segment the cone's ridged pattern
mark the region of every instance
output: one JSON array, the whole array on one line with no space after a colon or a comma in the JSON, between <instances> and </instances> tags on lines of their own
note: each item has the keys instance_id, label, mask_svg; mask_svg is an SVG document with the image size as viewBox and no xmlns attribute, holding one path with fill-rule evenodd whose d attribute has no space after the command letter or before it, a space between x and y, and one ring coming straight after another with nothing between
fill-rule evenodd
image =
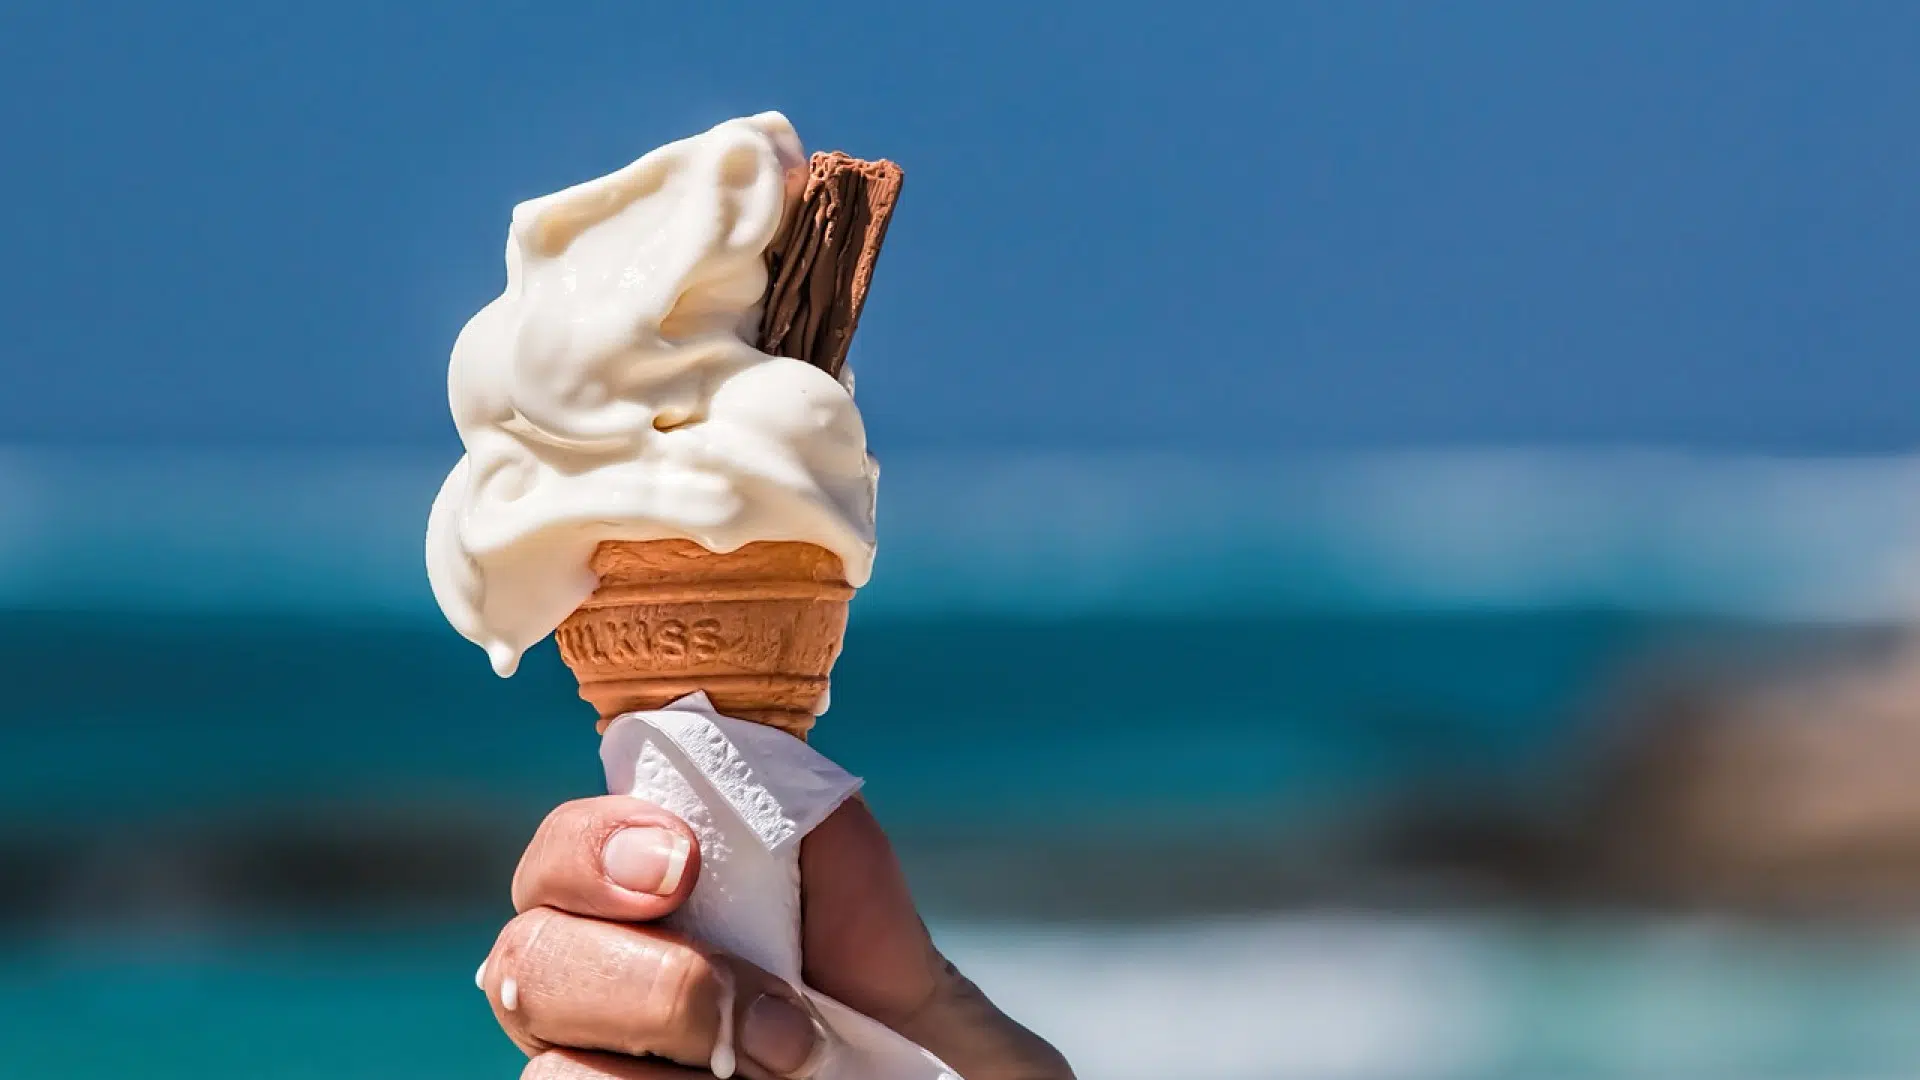
<instances>
[{"instance_id":1,"label":"cone's ridged pattern","mask_svg":"<svg viewBox=\"0 0 1920 1080\"><path fill-rule=\"evenodd\" d=\"M688 540L601 543L590 564L601 580L598 590L557 629L560 652L579 682L581 696L598 710L602 725L629 711L659 708L686 694L704 690L720 713L768 724L804 738L825 698L831 668L841 649L853 587L846 582L839 559L825 549L805 543L754 543L727 554L713 553Z\"/></svg>"}]
</instances>

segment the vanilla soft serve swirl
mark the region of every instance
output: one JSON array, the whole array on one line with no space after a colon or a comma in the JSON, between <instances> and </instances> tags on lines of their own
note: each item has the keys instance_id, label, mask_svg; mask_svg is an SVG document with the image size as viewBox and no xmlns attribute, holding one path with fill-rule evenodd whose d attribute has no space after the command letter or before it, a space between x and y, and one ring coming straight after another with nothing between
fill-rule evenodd
<instances>
[{"instance_id":1,"label":"vanilla soft serve swirl","mask_svg":"<svg viewBox=\"0 0 1920 1080\"><path fill-rule=\"evenodd\" d=\"M600 541L685 538L722 553L755 541L808 541L838 554L852 585L865 584L872 563L876 468L866 449L863 425L848 389L819 368L752 347L768 276L763 258L805 176L805 159L793 128L781 114L765 112L657 149L617 172L516 206L508 236L506 290L471 319L454 345L448 378L452 415L466 450L434 501L427 532L427 564L434 595L455 629L486 649L495 671L511 675L524 651L558 626L598 585L588 561Z\"/></svg>"}]
</instances>

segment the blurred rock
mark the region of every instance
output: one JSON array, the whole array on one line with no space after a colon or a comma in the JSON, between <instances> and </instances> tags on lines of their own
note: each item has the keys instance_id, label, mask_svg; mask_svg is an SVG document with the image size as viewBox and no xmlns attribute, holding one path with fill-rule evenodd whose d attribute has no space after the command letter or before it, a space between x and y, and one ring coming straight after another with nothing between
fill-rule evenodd
<instances>
[{"instance_id":1,"label":"blurred rock","mask_svg":"<svg viewBox=\"0 0 1920 1080\"><path fill-rule=\"evenodd\" d=\"M336 804L261 808L247 817L203 820L188 816L126 825L110 832L45 822L0 833L0 935L35 936L55 927L136 926L171 932L274 921L415 924L498 917L508 912L507 885L532 824L479 805L412 801L387 804Z\"/></svg>"},{"instance_id":2,"label":"blurred rock","mask_svg":"<svg viewBox=\"0 0 1920 1080\"><path fill-rule=\"evenodd\" d=\"M1616 744L1601 758L1592 802L1573 842L1583 849L1600 891L1626 899L1666 904L1812 914L1898 914L1920 911L1920 639L1906 632L1842 634L1840 642L1726 664L1676 665L1628 698L1610 728Z\"/></svg>"}]
</instances>

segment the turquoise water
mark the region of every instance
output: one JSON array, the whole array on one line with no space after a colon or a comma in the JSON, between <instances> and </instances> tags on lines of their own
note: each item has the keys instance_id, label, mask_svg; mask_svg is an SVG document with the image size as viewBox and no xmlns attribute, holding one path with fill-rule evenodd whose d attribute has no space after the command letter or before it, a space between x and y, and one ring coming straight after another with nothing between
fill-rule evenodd
<instances>
[{"instance_id":1,"label":"turquoise water","mask_svg":"<svg viewBox=\"0 0 1920 1080\"><path fill-rule=\"evenodd\" d=\"M1651 643L1731 632L1715 621L1579 612L1030 619L856 617L817 744L869 779L871 796L903 825L935 829L960 805L980 828L1094 826L1122 808L1152 806L1204 820L1251 805L1276 811L1392 791L1425 777L1525 783L1549 775L1578 727L1584 698ZM109 818L132 813L210 811L255 800L348 801L428 788L443 798L537 807L598 782L591 719L550 643L538 647L516 679L494 679L478 651L437 626L211 614L167 617L23 613L0 618L0 642L15 711L0 732L7 773L0 810Z\"/></svg>"},{"instance_id":2,"label":"turquoise water","mask_svg":"<svg viewBox=\"0 0 1920 1080\"><path fill-rule=\"evenodd\" d=\"M1920 940L1903 930L1696 924L1663 917L1549 917L1511 905L1473 915L1423 915L1419 888L1384 910L1340 885L1360 821L1424 788L1528 807L1551 806L1577 775L1598 692L1662 645L1774 634L1723 622L1588 611L1148 620L859 619L818 741L870 781L944 941L975 977L1099 1077L1553 1080L1564 1077L1817 1080L1909 1074L1920 1067ZM429 626L216 615L131 619L89 614L16 614L0 622L15 710L0 729L0 862L10 882L0 957L0 1055L13 1077L512 1077L518 1067L469 983L505 910L502 892L517 847L547 807L597 785L591 719L548 646L512 682L495 681L474 649ZM928 695L928 687L978 686L976 695Z\"/></svg>"}]
</instances>

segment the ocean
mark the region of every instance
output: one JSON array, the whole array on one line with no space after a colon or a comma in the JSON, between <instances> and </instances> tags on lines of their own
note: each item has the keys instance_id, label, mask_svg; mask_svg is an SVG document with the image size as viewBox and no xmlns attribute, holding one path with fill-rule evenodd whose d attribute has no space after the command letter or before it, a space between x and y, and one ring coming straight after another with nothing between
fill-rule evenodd
<instances>
[{"instance_id":1,"label":"ocean","mask_svg":"<svg viewBox=\"0 0 1920 1080\"><path fill-rule=\"evenodd\" d=\"M1920 1071L1920 937L1907 925L1636 908L1558 891L1513 849L1577 813L1620 702L1679 657L1758 657L1903 626L1919 597L1920 463L1902 459L1803 461L1507 451L1282 461L1048 456L886 461L879 570L860 598L816 745L866 779L943 945L992 995L1070 1053L1083 1077L1543 1080L1563 1077L1824 1080ZM0 1076L511 1077L517 1066L469 983L499 921L516 849L549 806L598 787L592 720L549 642L508 682L437 619L418 562L424 509L444 464L407 457L149 458L19 451L0 457L0 881Z\"/></svg>"}]
</instances>

